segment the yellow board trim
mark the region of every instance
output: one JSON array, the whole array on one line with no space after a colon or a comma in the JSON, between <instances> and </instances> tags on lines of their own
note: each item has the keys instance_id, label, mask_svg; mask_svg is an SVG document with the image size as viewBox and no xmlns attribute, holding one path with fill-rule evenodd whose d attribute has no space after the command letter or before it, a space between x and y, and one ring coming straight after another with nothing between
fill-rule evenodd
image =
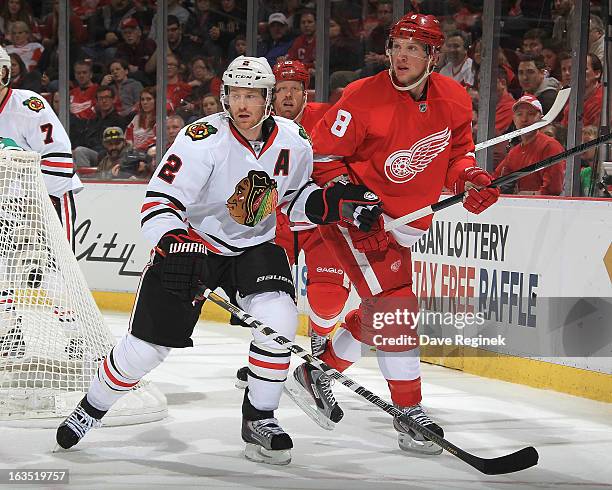
<instances>
[{"instance_id":1,"label":"yellow board trim","mask_svg":"<svg viewBox=\"0 0 612 490\"><path fill-rule=\"evenodd\" d=\"M480 376L521 384L542 389L548 389L572 395L605 402L612 402L612 375L551 363L501 354L493 356L488 352L484 356L481 349L464 347L463 352L451 357L447 355L441 356L428 351L427 347L422 347L422 361ZM128 293L93 291L93 296L101 310L131 312L136 294ZM229 322L230 314L213 304L205 303L200 318L204 320L225 323ZM300 313L297 333L304 336L308 335L308 315Z\"/></svg>"}]
</instances>

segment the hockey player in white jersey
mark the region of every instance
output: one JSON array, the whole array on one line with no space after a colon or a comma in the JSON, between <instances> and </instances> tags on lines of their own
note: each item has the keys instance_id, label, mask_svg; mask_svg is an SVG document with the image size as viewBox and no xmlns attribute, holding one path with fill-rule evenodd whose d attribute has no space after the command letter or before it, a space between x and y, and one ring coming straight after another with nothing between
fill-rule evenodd
<instances>
[{"instance_id":1,"label":"hockey player in white jersey","mask_svg":"<svg viewBox=\"0 0 612 490\"><path fill-rule=\"evenodd\" d=\"M49 104L38 94L29 90L15 89L9 87L11 76L11 60L5 49L0 46L0 137L14 142L13 149L18 148L37 152L41 154L41 169L47 191L62 224L71 247L74 252L74 225L76 212L72 192L80 190L82 186L74 171L69 137ZM19 316L14 312L13 289L4 282L0 294L0 317L11 319L3 324L9 327L8 331L0 327L0 356L23 355L24 345L19 325ZM57 275L49 272L42 280L51 300L56 305L63 304L62 298L54 298L51 290L58 291L56 287L47 287L57 279ZM61 322L71 322L75 319L72 311L54 305L54 313Z\"/></svg>"},{"instance_id":2,"label":"hockey player in white jersey","mask_svg":"<svg viewBox=\"0 0 612 490\"><path fill-rule=\"evenodd\" d=\"M297 315L291 271L284 250L274 243L277 206L283 206L292 221L325 224L346 220L367 230L380 214L378 198L365 187L341 183L321 189L310 181L313 153L307 134L293 121L270 115L275 78L265 58L241 57L232 62L224 74L222 100L224 112L201 119L183 128L164 156L148 187L142 210L142 231L154 249L141 281L129 331L104 360L87 394L74 411L57 429L57 443L64 448L72 447L91 428L97 425L116 400L136 385L143 376L162 362L171 349L192 346L191 335L202 305L192 301L201 282L211 289L222 287L230 300L286 337L293 339L297 328ZM274 464L288 464L291 457L292 440L279 424L275 414L289 367L290 352L254 330L248 358L249 376L242 407L242 438L246 444L245 455L249 459Z\"/></svg>"}]
</instances>

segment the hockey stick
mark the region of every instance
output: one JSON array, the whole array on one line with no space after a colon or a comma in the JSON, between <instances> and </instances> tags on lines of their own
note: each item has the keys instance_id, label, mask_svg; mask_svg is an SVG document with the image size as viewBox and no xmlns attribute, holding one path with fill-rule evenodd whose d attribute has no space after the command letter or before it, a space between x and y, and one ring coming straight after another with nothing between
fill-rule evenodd
<instances>
[{"instance_id":1,"label":"hockey stick","mask_svg":"<svg viewBox=\"0 0 612 490\"><path fill-rule=\"evenodd\" d=\"M516 181L525 176L551 166L568 157L582 152L590 148L598 146L608 140L612 139L612 133L607 133L595 139L577 146L511 173L494 180L488 187L497 187L501 185ZM423 208L385 223L385 230L389 231L446 208L457 203L462 202L465 193L455 195Z\"/></svg>"},{"instance_id":2,"label":"hockey stick","mask_svg":"<svg viewBox=\"0 0 612 490\"><path fill-rule=\"evenodd\" d=\"M501 135L480 143L475 146L475 152L499 143L510 140L516 137L530 132L552 123L563 109L569 99L571 88L566 88L559 91L553 104L547 113L543 116L541 120L529 126Z\"/></svg>"},{"instance_id":3,"label":"hockey stick","mask_svg":"<svg viewBox=\"0 0 612 490\"><path fill-rule=\"evenodd\" d=\"M347 387L369 402L377 406L392 416L401 418L410 428L428 438L439 446L483 473L490 475L516 472L536 465L538 461L538 454L534 447L526 447L516 452L496 458L483 458L470 454L404 414L403 412L346 376L311 355L301 347L280 334L270 327L262 323L209 289L202 285L193 303L207 299L232 314L248 326L273 339L277 343L324 372L332 378L338 380Z\"/></svg>"}]
</instances>

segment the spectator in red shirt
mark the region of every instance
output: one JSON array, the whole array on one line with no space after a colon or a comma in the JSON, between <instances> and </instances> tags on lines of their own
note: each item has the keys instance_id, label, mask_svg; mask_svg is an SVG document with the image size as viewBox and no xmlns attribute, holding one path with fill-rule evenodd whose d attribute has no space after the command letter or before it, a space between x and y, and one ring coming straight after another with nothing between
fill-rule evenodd
<instances>
[{"instance_id":1,"label":"spectator in red shirt","mask_svg":"<svg viewBox=\"0 0 612 490\"><path fill-rule=\"evenodd\" d=\"M116 54L117 58L124 59L128 62L128 69L131 77L145 83L149 83L150 81L144 72L146 64L156 49L156 44L154 40L148 38L142 39L142 32L137 20L133 17L123 18L120 24L120 30L123 41L117 44L117 49Z\"/></svg>"},{"instance_id":2,"label":"spectator in red shirt","mask_svg":"<svg viewBox=\"0 0 612 490\"><path fill-rule=\"evenodd\" d=\"M515 100L513 96L508 92L508 80L507 73L501 66L498 71L497 82L497 99L495 123L496 135L500 135L506 132L510 127L513 121L513 107Z\"/></svg>"},{"instance_id":3,"label":"spectator in red shirt","mask_svg":"<svg viewBox=\"0 0 612 490\"><path fill-rule=\"evenodd\" d=\"M131 122L128 124L125 137L127 142L135 149L144 152L152 145L156 143L156 93L154 87L146 87L141 92L136 114Z\"/></svg>"},{"instance_id":4,"label":"spectator in red shirt","mask_svg":"<svg viewBox=\"0 0 612 490\"><path fill-rule=\"evenodd\" d=\"M603 70L602 64L595 54L587 54L585 80L585 87L583 111L583 125L587 126L591 125L596 126L600 126L603 94L603 88L601 82L601 78ZM560 124L564 127L568 127L569 121L569 102L564 109L562 120Z\"/></svg>"},{"instance_id":5,"label":"spectator in red shirt","mask_svg":"<svg viewBox=\"0 0 612 490\"><path fill-rule=\"evenodd\" d=\"M562 145L555 139L546 135L540 131L536 130L521 136L521 143L512 148L493 173L493 177L497 178L519 170L527 166L564 151ZM514 186L514 193L528 195L560 195L563 190L563 186L565 167L565 161L553 166L528 175L518 180ZM513 105L514 117L514 123L517 128L524 128L536 122L542 118L542 105L534 95L524 95ZM508 189L502 189L503 192L508 193Z\"/></svg>"},{"instance_id":6,"label":"spectator in red shirt","mask_svg":"<svg viewBox=\"0 0 612 490\"><path fill-rule=\"evenodd\" d=\"M314 74L314 67L316 51L316 42L315 38L316 22L315 12L311 11L305 11L301 14L300 21L300 27L301 35L296 38L289 49L287 55L287 59L292 60L298 60L302 62L309 71L312 77Z\"/></svg>"},{"instance_id":7,"label":"spectator in red shirt","mask_svg":"<svg viewBox=\"0 0 612 490\"><path fill-rule=\"evenodd\" d=\"M96 97L98 85L92 82L92 67L90 62L84 61L77 61L74 65L74 74L77 86L70 90L70 112L77 117L83 119L94 119L96 115L95 107L96 103Z\"/></svg>"},{"instance_id":8,"label":"spectator in red shirt","mask_svg":"<svg viewBox=\"0 0 612 490\"><path fill-rule=\"evenodd\" d=\"M166 100L172 105L172 112L181 106L182 101L190 95L192 89L190 85L180 79L179 72L180 61L177 56L173 54L169 54L167 57L167 85Z\"/></svg>"},{"instance_id":9,"label":"spectator in red shirt","mask_svg":"<svg viewBox=\"0 0 612 490\"><path fill-rule=\"evenodd\" d=\"M58 28L59 0L54 0L53 5L53 11L46 16L39 28L43 46L47 49L54 48L57 44ZM81 44L86 43L88 38L87 30L80 18L73 12L69 15L70 42Z\"/></svg>"}]
</instances>

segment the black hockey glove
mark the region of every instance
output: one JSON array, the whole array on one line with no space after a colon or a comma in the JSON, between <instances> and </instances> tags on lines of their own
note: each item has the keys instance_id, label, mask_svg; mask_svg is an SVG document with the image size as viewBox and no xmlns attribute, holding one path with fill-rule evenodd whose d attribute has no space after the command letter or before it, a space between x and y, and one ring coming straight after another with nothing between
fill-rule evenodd
<instances>
[{"instance_id":1,"label":"black hockey glove","mask_svg":"<svg viewBox=\"0 0 612 490\"><path fill-rule=\"evenodd\" d=\"M306 214L313 223L320 224L330 224L342 221L354 225L364 232L370 231L371 227L378 222L378 218L382 213L381 202L377 195L364 186L339 181L323 189L315 191L309 196L306 205Z\"/></svg>"},{"instance_id":2,"label":"black hockey glove","mask_svg":"<svg viewBox=\"0 0 612 490\"><path fill-rule=\"evenodd\" d=\"M207 250L204 243L189 236L185 230L175 229L164 234L155 248L156 256L155 263L161 262L160 270L162 285L168 291L178 296L184 301L191 302L197 293L204 267Z\"/></svg>"}]
</instances>

